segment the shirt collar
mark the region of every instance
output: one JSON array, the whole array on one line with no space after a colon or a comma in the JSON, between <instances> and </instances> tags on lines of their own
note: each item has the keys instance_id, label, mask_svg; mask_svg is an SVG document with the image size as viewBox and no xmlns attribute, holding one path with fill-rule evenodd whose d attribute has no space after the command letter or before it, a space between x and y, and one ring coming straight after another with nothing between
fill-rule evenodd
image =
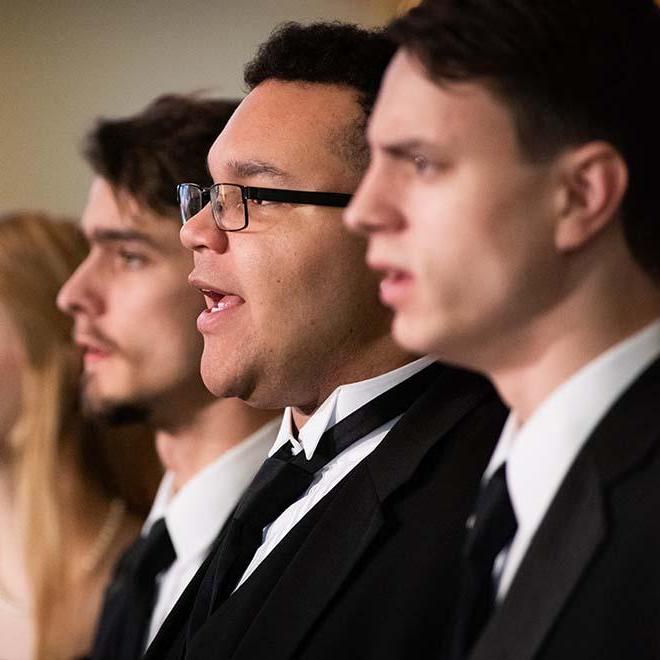
<instances>
[{"instance_id":1,"label":"shirt collar","mask_svg":"<svg viewBox=\"0 0 660 660\"><path fill-rule=\"evenodd\" d=\"M434 362L433 358L425 356L394 370L366 380L339 386L332 393L310 417L298 434L298 438L294 438L291 407L286 408L276 440L269 453L270 457L289 442L294 455L304 450L307 461L311 459L322 436L325 431L382 393L397 385Z\"/></svg>"},{"instance_id":2,"label":"shirt collar","mask_svg":"<svg viewBox=\"0 0 660 660\"><path fill-rule=\"evenodd\" d=\"M194 476L178 492L173 493L174 474L167 472L163 477L151 510L142 530L143 535L147 534L155 521L164 516L178 560L184 561L206 550L212 543L243 492L263 462L280 422L279 418L268 423L237 445L228 450Z\"/></svg>"},{"instance_id":3,"label":"shirt collar","mask_svg":"<svg viewBox=\"0 0 660 660\"><path fill-rule=\"evenodd\" d=\"M507 482L519 529L533 532L538 526L575 458L601 419L620 396L660 353L660 319L634 335L620 342L586 365L556 389L541 405L521 428L513 412L509 415L484 477L488 479L503 462L507 461Z\"/></svg>"}]
</instances>

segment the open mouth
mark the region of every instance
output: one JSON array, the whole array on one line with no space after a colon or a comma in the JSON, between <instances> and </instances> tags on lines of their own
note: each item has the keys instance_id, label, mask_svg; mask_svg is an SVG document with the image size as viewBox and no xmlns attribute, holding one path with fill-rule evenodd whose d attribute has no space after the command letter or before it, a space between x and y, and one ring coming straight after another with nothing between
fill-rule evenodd
<instances>
[{"instance_id":1,"label":"open mouth","mask_svg":"<svg viewBox=\"0 0 660 660\"><path fill-rule=\"evenodd\" d=\"M410 294L414 278L411 272L397 268L388 265L380 264L374 266L370 264L371 267L381 272L382 274L379 291L381 302L388 306L396 308L401 305Z\"/></svg>"},{"instance_id":2,"label":"open mouth","mask_svg":"<svg viewBox=\"0 0 660 660\"><path fill-rule=\"evenodd\" d=\"M204 297L207 308L207 312L212 313L221 312L239 305L244 302L242 298L236 294L226 293L219 291L207 289L200 289Z\"/></svg>"},{"instance_id":3,"label":"open mouth","mask_svg":"<svg viewBox=\"0 0 660 660\"><path fill-rule=\"evenodd\" d=\"M83 349L83 354L85 358L100 359L108 356L109 354L108 352L103 350L90 347Z\"/></svg>"},{"instance_id":4,"label":"open mouth","mask_svg":"<svg viewBox=\"0 0 660 660\"><path fill-rule=\"evenodd\" d=\"M389 268L383 272L384 276L382 282L387 286L399 284L411 279L410 274L405 271L396 269Z\"/></svg>"}]
</instances>

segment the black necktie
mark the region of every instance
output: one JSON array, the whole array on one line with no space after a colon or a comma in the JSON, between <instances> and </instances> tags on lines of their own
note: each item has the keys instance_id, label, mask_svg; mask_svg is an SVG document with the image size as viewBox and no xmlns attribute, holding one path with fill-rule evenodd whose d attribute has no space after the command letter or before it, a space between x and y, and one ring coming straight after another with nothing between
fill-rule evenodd
<instances>
[{"instance_id":1,"label":"black necktie","mask_svg":"<svg viewBox=\"0 0 660 660\"><path fill-rule=\"evenodd\" d=\"M459 595L453 651L453 660L461 660L466 657L474 643L478 638L494 607L496 594L493 578L494 562L501 551L509 545L517 529L517 524L508 491L506 480L506 467L504 463L492 476L479 495L464 549L464 559L461 590Z\"/></svg>"},{"instance_id":2,"label":"black necktie","mask_svg":"<svg viewBox=\"0 0 660 660\"><path fill-rule=\"evenodd\" d=\"M136 660L142 657L156 594L156 576L172 564L176 556L164 519L160 518L152 526L148 535L137 540L124 557L122 565L108 591L100 621L97 636L91 656L92 660Z\"/></svg>"},{"instance_id":3,"label":"black necktie","mask_svg":"<svg viewBox=\"0 0 660 660\"><path fill-rule=\"evenodd\" d=\"M307 460L303 451L293 457L288 443L266 460L239 502L232 516L219 535L213 558L203 579L192 610L188 631L188 640L194 634L219 604L231 595L262 541L263 529L303 495L312 483L315 473L353 443L407 410L437 376L440 366L433 364L380 395L326 431L322 436L311 459Z\"/></svg>"}]
</instances>

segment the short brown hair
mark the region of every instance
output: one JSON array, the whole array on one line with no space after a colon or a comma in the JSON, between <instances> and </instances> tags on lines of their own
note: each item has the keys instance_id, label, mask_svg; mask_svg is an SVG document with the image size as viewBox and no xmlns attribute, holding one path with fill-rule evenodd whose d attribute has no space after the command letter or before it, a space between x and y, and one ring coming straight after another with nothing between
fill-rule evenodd
<instances>
[{"instance_id":1,"label":"short brown hair","mask_svg":"<svg viewBox=\"0 0 660 660\"><path fill-rule=\"evenodd\" d=\"M206 164L207 153L240 101L203 98L198 96L169 94L159 97L138 114L123 118L101 118L85 139L83 154L96 174L104 178L114 187L130 193L138 202L160 215L178 215L176 188L178 183L192 181L208 187L212 183Z\"/></svg>"},{"instance_id":2,"label":"short brown hair","mask_svg":"<svg viewBox=\"0 0 660 660\"><path fill-rule=\"evenodd\" d=\"M645 272L660 282L660 208L655 158L660 148L660 104L654 91L660 64L660 10L652 0L500 0L426 0L390 25L389 34L399 46L416 56L436 83L477 81L488 86L510 110L523 154L531 160L556 157L563 149L593 140L606 140L622 154L629 171L629 186L623 201L621 217L628 247Z\"/></svg>"}]
</instances>

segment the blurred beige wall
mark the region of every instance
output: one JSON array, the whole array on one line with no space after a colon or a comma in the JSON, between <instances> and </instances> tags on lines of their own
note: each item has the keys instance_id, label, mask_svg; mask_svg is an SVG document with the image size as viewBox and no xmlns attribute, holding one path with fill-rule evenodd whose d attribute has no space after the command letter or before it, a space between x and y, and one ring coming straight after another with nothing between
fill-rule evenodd
<instances>
[{"instance_id":1,"label":"blurred beige wall","mask_svg":"<svg viewBox=\"0 0 660 660\"><path fill-rule=\"evenodd\" d=\"M398 0L132 0L50 0L0 1L0 211L28 208L78 215L84 205L90 174L79 155L80 141L97 116L133 113L162 92L204 90L223 96L234 96L242 93L242 67L276 24L288 20L340 19L373 26L385 23L397 8Z\"/></svg>"}]
</instances>

